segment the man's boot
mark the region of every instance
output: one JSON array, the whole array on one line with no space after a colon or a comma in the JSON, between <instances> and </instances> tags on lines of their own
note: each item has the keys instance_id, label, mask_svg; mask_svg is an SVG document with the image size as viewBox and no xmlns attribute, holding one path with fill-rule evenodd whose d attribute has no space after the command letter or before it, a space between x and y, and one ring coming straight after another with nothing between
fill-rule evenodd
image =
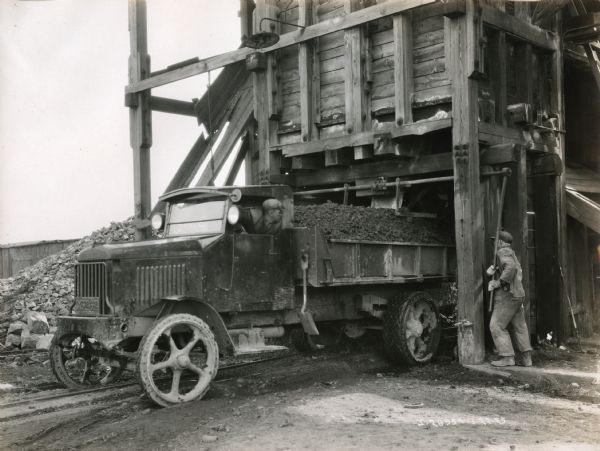
<instances>
[{"instance_id":1,"label":"man's boot","mask_svg":"<svg viewBox=\"0 0 600 451\"><path fill-rule=\"evenodd\" d=\"M521 353L521 359L519 363L520 366L529 367L533 366L532 365L531 353L530 351L526 351L526 352Z\"/></svg>"},{"instance_id":2,"label":"man's boot","mask_svg":"<svg viewBox=\"0 0 600 451\"><path fill-rule=\"evenodd\" d=\"M501 359L494 361L491 362L491 365L497 367L515 366L515 361L513 356L505 356L507 357L502 357Z\"/></svg>"}]
</instances>

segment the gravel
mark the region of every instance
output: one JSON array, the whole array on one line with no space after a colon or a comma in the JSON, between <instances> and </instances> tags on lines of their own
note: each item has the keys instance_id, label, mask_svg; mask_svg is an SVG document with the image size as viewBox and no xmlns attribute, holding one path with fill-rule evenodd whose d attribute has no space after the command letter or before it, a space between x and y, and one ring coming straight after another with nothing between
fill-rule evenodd
<instances>
[{"instance_id":1,"label":"gravel","mask_svg":"<svg viewBox=\"0 0 600 451\"><path fill-rule=\"evenodd\" d=\"M453 244L453 240L450 227L437 219L396 216L393 209L380 209L367 207L337 204L329 202L323 204L305 205L294 205L294 226L310 227L317 226L323 231L327 238L340 239L350 239L374 241L387 241L408 242L428 244Z\"/></svg>"},{"instance_id":2,"label":"gravel","mask_svg":"<svg viewBox=\"0 0 600 451\"><path fill-rule=\"evenodd\" d=\"M50 326L56 326L56 316L68 314L70 308L74 300L74 267L77 256L83 249L96 245L119 242L132 241L135 237L135 229L131 218L123 222L114 222L107 226L95 231L89 235L72 244L60 252L46 257L35 264L22 270L14 277L0 280L0 335L2 344L10 323L18 321L26 321L27 311L39 311L45 313Z\"/></svg>"}]
</instances>

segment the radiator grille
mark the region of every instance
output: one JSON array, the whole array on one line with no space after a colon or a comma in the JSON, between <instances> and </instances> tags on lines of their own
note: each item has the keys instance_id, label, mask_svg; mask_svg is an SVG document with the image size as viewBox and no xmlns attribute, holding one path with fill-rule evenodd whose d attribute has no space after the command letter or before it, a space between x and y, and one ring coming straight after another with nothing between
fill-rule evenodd
<instances>
[{"instance_id":1,"label":"radiator grille","mask_svg":"<svg viewBox=\"0 0 600 451\"><path fill-rule=\"evenodd\" d=\"M106 314L110 313L109 308L106 304L108 291L108 286L106 264L102 263L80 263L76 265L75 284L75 298L98 298L98 313L102 314Z\"/></svg>"},{"instance_id":2,"label":"radiator grille","mask_svg":"<svg viewBox=\"0 0 600 451\"><path fill-rule=\"evenodd\" d=\"M137 300L142 304L151 304L151 302L167 296L179 295L183 295L185 291L185 264L173 264L171 265L141 266L137 266L136 276Z\"/></svg>"}]
</instances>

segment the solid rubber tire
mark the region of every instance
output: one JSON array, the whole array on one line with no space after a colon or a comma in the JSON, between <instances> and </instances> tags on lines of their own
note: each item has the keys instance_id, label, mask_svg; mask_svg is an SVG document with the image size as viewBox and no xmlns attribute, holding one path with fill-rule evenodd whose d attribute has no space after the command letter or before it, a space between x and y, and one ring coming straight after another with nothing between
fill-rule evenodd
<instances>
[{"instance_id":1,"label":"solid rubber tire","mask_svg":"<svg viewBox=\"0 0 600 451\"><path fill-rule=\"evenodd\" d=\"M210 328L204 321L194 315L186 314L173 314L160 319L144 337L140 345L140 351L137 364L137 373L139 382L143 390L150 399L159 406L167 407L181 403L201 399L206 393L210 386L210 382L216 377L219 361L218 345ZM211 363L207 361L211 372L210 379L198 394L191 399L186 399L185 401L171 402L162 398L147 367L144 363L151 358L154 345L156 341L169 326L172 327L178 324L190 324L198 328L203 335L202 341L207 348L212 347L214 359ZM207 359L209 354L207 351Z\"/></svg>"},{"instance_id":2,"label":"solid rubber tire","mask_svg":"<svg viewBox=\"0 0 600 451\"><path fill-rule=\"evenodd\" d=\"M403 294L392 300L387 304L387 308L383 318L383 328L382 333L384 348L389 358L394 362L410 366L414 366L428 363L435 355L439 345L441 334L440 318L438 309L432 297L428 293L421 291ZM430 346L432 350L427 359L417 360L409 349L406 337L407 327L407 316L413 304L420 301L426 301L435 313L437 326L432 330Z\"/></svg>"},{"instance_id":3,"label":"solid rubber tire","mask_svg":"<svg viewBox=\"0 0 600 451\"><path fill-rule=\"evenodd\" d=\"M61 384L67 388L71 388L80 389L93 387L101 384L83 384L71 378L65 368L63 358L62 348L59 344L60 340L56 335L53 339L49 348L49 357L51 369L55 377ZM122 371L122 367L114 367L106 383L110 384L114 379L120 375Z\"/></svg>"}]
</instances>

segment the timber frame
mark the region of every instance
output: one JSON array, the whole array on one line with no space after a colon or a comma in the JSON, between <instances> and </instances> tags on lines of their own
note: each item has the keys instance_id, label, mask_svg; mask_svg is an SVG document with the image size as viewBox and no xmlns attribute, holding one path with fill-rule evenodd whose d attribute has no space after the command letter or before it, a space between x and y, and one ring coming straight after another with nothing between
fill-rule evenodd
<instances>
[{"instance_id":1,"label":"timber frame","mask_svg":"<svg viewBox=\"0 0 600 451\"><path fill-rule=\"evenodd\" d=\"M275 23L271 30L281 35L278 43L264 50L240 49L201 60L195 59L151 73L146 41L145 1L129 0L129 21L131 37L130 78L124 94L131 113L131 144L134 151L135 213L143 238L150 210L150 182L151 110L196 117L207 124L206 96L198 101L188 102L151 96L151 89L225 66L213 88L222 95L215 95L215 132L230 124L225 144L213 149L216 134L198 140L168 188L188 187L203 160L214 151L215 169L221 168L238 139L244 140L233 164L236 172L244 160L248 184L285 183L296 189L352 184L381 177L410 179L431 175L454 175L452 200L458 270L459 359L462 364L480 364L484 358L485 303L487 296L484 268L492 262L487 239L499 214L515 238L515 249L524 268L529 268L535 252L529 252L532 211L547 220L543 235L553 238L551 253L558 256L558 262L536 261L554 274L559 261L565 263L564 143L563 68L563 44L559 31L561 10L552 16L546 29L533 24L529 3L485 1L390 0L383 2L367 0L242 0L240 11L243 37L257 31L261 19L268 17L302 25L302 29ZM512 169L506 210L498 212L494 205L498 194L498 180L480 177L484 167L498 169L507 166ZM544 170L546 188L552 189L551 203L541 198L543 188L531 179ZM215 173L206 169L197 180L199 184L212 184ZM552 295L561 307L559 286ZM227 178L230 183L236 175L231 170Z\"/></svg>"}]
</instances>

